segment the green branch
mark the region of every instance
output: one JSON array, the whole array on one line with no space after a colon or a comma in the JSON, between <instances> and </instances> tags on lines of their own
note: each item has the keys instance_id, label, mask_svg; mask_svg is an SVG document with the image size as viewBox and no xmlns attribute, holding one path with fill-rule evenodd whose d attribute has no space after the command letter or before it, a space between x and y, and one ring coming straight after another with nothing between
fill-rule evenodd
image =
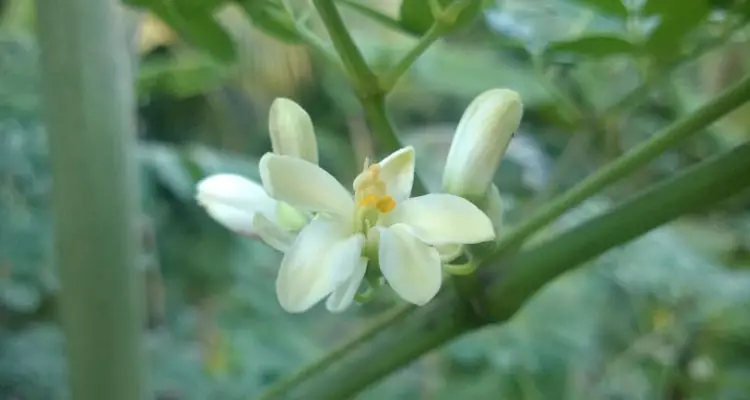
<instances>
[{"instance_id":1,"label":"green branch","mask_svg":"<svg viewBox=\"0 0 750 400\"><path fill-rule=\"evenodd\" d=\"M445 25L436 19L430 28L419 40L415 46L406 53L400 61L381 78L381 86L386 92L390 92L394 88L398 81L411 67L414 63L437 39L441 37L445 29Z\"/></svg>"},{"instance_id":2,"label":"green branch","mask_svg":"<svg viewBox=\"0 0 750 400\"><path fill-rule=\"evenodd\" d=\"M371 70L348 31L333 1L334 0L313 0L314 5L327 30L334 48L340 57L346 72L359 97L364 98L380 94L383 92L379 85L377 77Z\"/></svg>"},{"instance_id":3,"label":"green branch","mask_svg":"<svg viewBox=\"0 0 750 400\"><path fill-rule=\"evenodd\" d=\"M650 162L681 141L705 128L713 122L750 99L750 75L687 117L671 125L648 140L633 148L622 156L604 167L552 201L531 218L523 222L500 240L498 247L492 259L497 260L505 255L507 250L517 249L531 236L552 222L568 210L578 205L591 196L599 192L609 185L625 177Z\"/></svg>"},{"instance_id":4,"label":"green branch","mask_svg":"<svg viewBox=\"0 0 750 400\"><path fill-rule=\"evenodd\" d=\"M70 0L50 2L36 1L37 22L45 113L44 118L48 133L54 184L52 198L54 217L55 256L61 280L60 309L66 345L70 398L81 400L129 400L145 398L141 334L143 323L140 301L142 297L138 272L138 195L136 153L135 102L129 48L124 32L121 5L115 0Z\"/></svg>"},{"instance_id":5,"label":"green branch","mask_svg":"<svg viewBox=\"0 0 750 400\"><path fill-rule=\"evenodd\" d=\"M484 323L506 322L540 288L552 279L584 262L602 254L688 212L704 209L750 187L750 141L727 153L704 162L690 169L572 230L483 270L481 274L491 306L488 310L492 318ZM359 340L325 361L325 368L311 369L284 382L282 389L262 399L319 399L337 400L350 398L392 372L411 363L418 357L479 326L472 310L466 308L455 292L446 288L433 301L422 307L407 306L387 326L379 325L376 332L366 332L366 341Z\"/></svg>"}]
</instances>

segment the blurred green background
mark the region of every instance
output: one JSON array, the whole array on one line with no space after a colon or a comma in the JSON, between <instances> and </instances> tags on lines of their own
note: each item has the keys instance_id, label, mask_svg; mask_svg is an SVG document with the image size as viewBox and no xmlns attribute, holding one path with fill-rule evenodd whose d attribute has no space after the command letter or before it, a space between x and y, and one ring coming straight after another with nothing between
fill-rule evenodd
<instances>
[{"instance_id":1,"label":"blurred green background","mask_svg":"<svg viewBox=\"0 0 750 400\"><path fill-rule=\"evenodd\" d=\"M138 69L138 109L143 198L141 274L146 286L149 383L157 400L250 399L274 381L326 353L398 302L387 291L341 315L329 315L321 306L303 315L286 315L276 301L273 282L281 255L257 241L233 235L207 217L194 201L194 185L201 177L218 172L237 172L257 179L257 159L271 147L267 131L267 110L274 97L291 97L309 112L315 124L323 166L344 181L351 180L374 147L358 104L341 71L320 55L268 33L268 27L232 3L213 10L213 15L236 42L237 62L224 63L212 53L211 35L172 30L160 17L144 12L138 14L133 50ZM453 131L465 107L478 93L493 87L508 87L522 94L526 115L495 179L505 202L507 224L524 219L544 202L730 85L750 70L750 1L650 0L629 3L616 0L488 0L478 19L440 41L419 59L389 98L389 110L404 142L417 147L418 172L437 190ZM710 211L688 216L617 249L548 285L508 324L475 332L433 352L362 393L358 399L750 399L750 198L747 194ZM53 400L66 398L65 361L55 310L58 284L51 252L50 175L44 127L40 119L39 79L31 0L0 0L0 400ZM750 106L745 106L600 196L568 214L544 234L551 235L599 213L638 190L750 137ZM412 35L379 25L351 8L340 7L363 53L377 67L390 65L416 41ZM400 0L356 1L398 19ZM319 36L324 33L313 17L310 30ZM305 13L306 0L293 4Z\"/></svg>"}]
</instances>

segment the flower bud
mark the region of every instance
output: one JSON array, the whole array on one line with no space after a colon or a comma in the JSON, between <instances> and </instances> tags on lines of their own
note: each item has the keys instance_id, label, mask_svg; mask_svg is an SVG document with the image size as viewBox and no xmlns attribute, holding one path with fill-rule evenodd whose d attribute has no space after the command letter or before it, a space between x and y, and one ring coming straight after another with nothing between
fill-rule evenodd
<instances>
[{"instance_id":1,"label":"flower bud","mask_svg":"<svg viewBox=\"0 0 750 400\"><path fill-rule=\"evenodd\" d=\"M450 193L469 198L477 198L486 194L513 134L520 125L523 107L519 94L514 91L506 89L492 89L477 96L466 109L458 125L447 159L443 177L443 189Z\"/></svg>"},{"instance_id":2,"label":"flower bud","mask_svg":"<svg viewBox=\"0 0 750 400\"><path fill-rule=\"evenodd\" d=\"M284 98L277 98L271 105L269 113L269 129L272 146L273 151L278 154L292 156L304 159L316 164L318 163L318 153L317 144L312 121L306 111L294 101Z\"/></svg>"}]
</instances>

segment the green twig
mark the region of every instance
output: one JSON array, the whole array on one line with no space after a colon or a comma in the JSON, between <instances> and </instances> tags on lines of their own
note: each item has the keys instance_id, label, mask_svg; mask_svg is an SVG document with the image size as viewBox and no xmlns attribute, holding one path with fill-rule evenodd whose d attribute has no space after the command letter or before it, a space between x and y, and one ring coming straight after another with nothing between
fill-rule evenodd
<instances>
[{"instance_id":1,"label":"green twig","mask_svg":"<svg viewBox=\"0 0 750 400\"><path fill-rule=\"evenodd\" d=\"M378 79L368 65L349 33L333 1L334 0L313 0L314 5L329 34L331 41L343 64L346 72L359 97L366 98L380 94L383 92L379 85Z\"/></svg>"},{"instance_id":2,"label":"green twig","mask_svg":"<svg viewBox=\"0 0 750 400\"><path fill-rule=\"evenodd\" d=\"M440 21L436 20L427 32L422 36L414 47L408 51L401 60L381 78L381 86L385 92L390 92L394 88L398 81L411 67L414 63L437 39L441 37L444 32L444 26Z\"/></svg>"},{"instance_id":3,"label":"green twig","mask_svg":"<svg viewBox=\"0 0 750 400\"><path fill-rule=\"evenodd\" d=\"M713 205L750 186L750 143L746 143L731 152L702 163L687 171L598 217L591 219L573 230L485 269L482 274L491 306L489 311L492 318L484 323L505 322L541 287L552 279L580 264L684 214ZM349 399L387 374L412 362L418 357L460 335L478 327L478 321L452 290L443 290L433 301L422 307L407 307L398 318L365 334L368 339L358 341L325 362L325 368L313 369L286 382L283 388L261 398L265 400L278 399L325 399L330 400Z\"/></svg>"},{"instance_id":4,"label":"green twig","mask_svg":"<svg viewBox=\"0 0 750 400\"><path fill-rule=\"evenodd\" d=\"M504 255L507 250L512 250L521 246L523 242L567 211L611 184L621 179L642 167L684 139L700 131L730 111L750 100L750 75L689 116L671 125L648 140L633 148L621 157L604 167L552 201L533 217L523 222L500 240L497 250L492 258L497 260Z\"/></svg>"},{"instance_id":5,"label":"green twig","mask_svg":"<svg viewBox=\"0 0 750 400\"><path fill-rule=\"evenodd\" d=\"M37 2L36 10L46 127L48 131L54 187L52 195L54 222L55 254L61 281L60 301L62 325L65 332L70 398L78 400L130 400L146 398L143 380L141 290L139 276L138 196L134 86L128 44L124 33L122 7L117 0L71 0L51 2Z\"/></svg>"}]
</instances>

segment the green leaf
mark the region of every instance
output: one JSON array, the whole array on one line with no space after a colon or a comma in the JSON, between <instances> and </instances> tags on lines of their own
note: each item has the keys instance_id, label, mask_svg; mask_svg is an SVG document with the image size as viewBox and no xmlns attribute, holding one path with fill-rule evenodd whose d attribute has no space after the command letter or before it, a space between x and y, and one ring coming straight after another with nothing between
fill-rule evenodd
<instances>
[{"instance_id":1,"label":"green leaf","mask_svg":"<svg viewBox=\"0 0 750 400\"><path fill-rule=\"evenodd\" d=\"M591 36L586 36L567 41L563 41L553 42L548 45L545 51L548 54L573 54L586 56L596 58L602 58L620 54L632 54L637 51L637 47L630 42L618 36L604 35L593 35Z\"/></svg>"},{"instance_id":2,"label":"green leaf","mask_svg":"<svg viewBox=\"0 0 750 400\"><path fill-rule=\"evenodd\" d=\"M668 62L679 56L685 36L706 19L710 12L710 8L706 0L689 0L682 2L677 2L669 0L649 0L643 7L642 13L647 16L660 17L660 23L650 34L645 43L646 50L659 62Z\"/></svg>"},{"instance_id":3,"label":"green leaf","mask_svg":"<svg viewBox=\"0 0 750 400\"><path fill-rule=\"evenodd\" d=\"M299 43L303 40L298 34L294 21L281 4L267 1L242 0L237 2L246 13L254 25L268 34L273 36L282 41L289 43Z\"/></svg>"},{"instance_id":4,"label":"green leaf","mask_svg":"<svg viewBox=\"0 0 750 400\"><path fill-rule=\"evenodd\" d=\"M609 16L613 16L622 19L628 18L628 10L620 0L572 0L575 2L600 12Z\"/></svg>"},{"instance_id":5,"label":"green leaf","mask_svg":"<svg viewBox=\"0 0 750 400\"><path fill-rule=\"evenodd\" d=\"M404 0L401 4L399 18L400 22L404 29L417 35L422 35L429 30L435 21L430 8L428 0ZM459 13L453 25L448 30L448 32L454 31L468 25L472 22L482 9L482 0L469 0L469 4ZM461 0L438 0L444 9L451 4Z\"/></svg>"},{"instance_id":6,"label":"green leaf","mask_svg":"<svg viewBox=\"0 0 750 400\"><path fill-rule=\"evenodd\" d=\"M154 2L149 5L149 9L182 36L186 41L210 54L219 60L225 62L232 62L236 57L236 50L233 41L226 31L219 25L209 12L196 12L190 8L182 8L173 2Z\"/></svg>"}]
</instances>

